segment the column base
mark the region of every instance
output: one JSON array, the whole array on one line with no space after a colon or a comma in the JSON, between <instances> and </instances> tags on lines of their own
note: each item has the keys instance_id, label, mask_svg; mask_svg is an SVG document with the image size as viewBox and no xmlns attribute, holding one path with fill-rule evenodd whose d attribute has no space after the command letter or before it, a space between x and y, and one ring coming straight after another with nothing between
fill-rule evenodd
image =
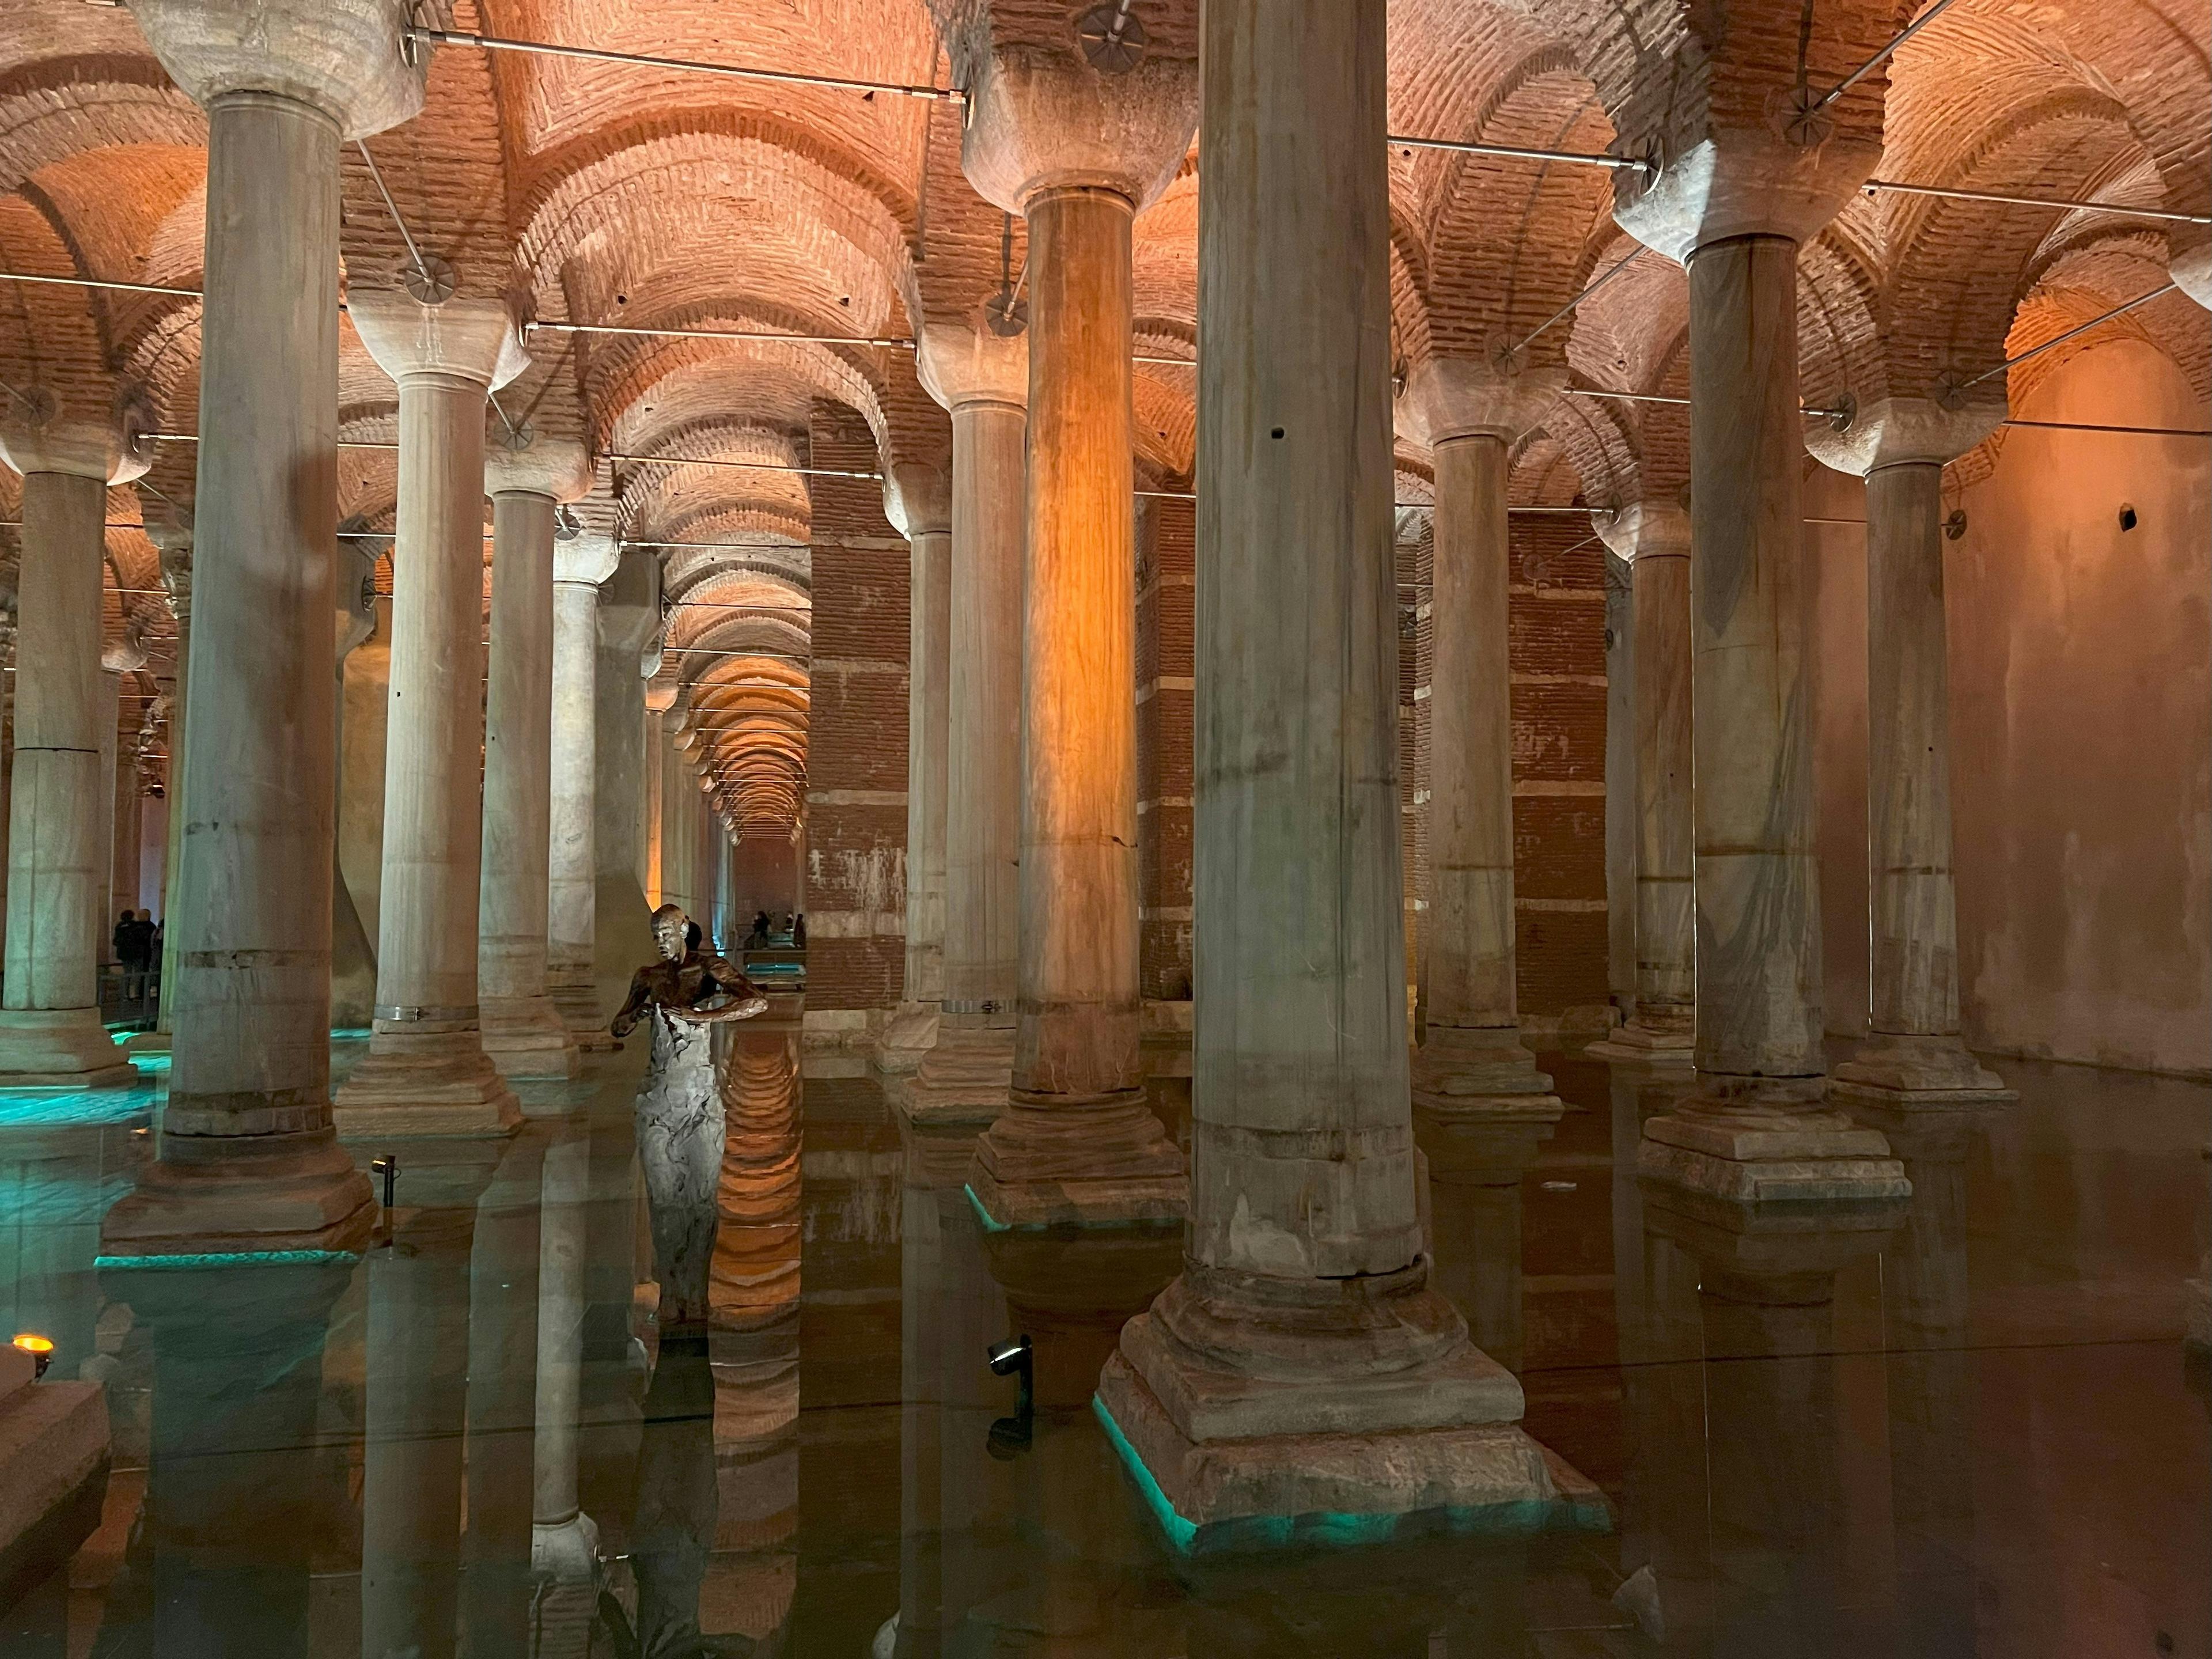
<instances>
[{"instance_id":1,"label":"column base","mask_svg":"<svg viewBox=\"0 0 2212 1659\"><path fill-rule=\"evenodd\" d=\"M12 1350L0 1353L0 1488L8 1497L0 1509L0 1594L11 1604L66 1565L100 1522L110 1468L111 1430L104 1391L98 1382L70 1380L35 1381L36 1363L29 1353Z\"/></svg>"},{"instance_id":2,"label":"column base","mask_svg":"<svg viewBox=\"0 0 2212 1659\"><path fill-rule=\"evenodd\" d=\"M480 1006L480 1045L501 1077L532 1079L573 1079L580 1070L580 1053L549 995L531 997L483 999Z\"/></svg>"},{"instance_id":3,"label":"column base","mask_svg":"<svg viewBox=\"0 0 2212 1659\"><path fill-rule=\"evenodd\" d=\"M1976 1060L1958 1037L1876 1034L1871 1036L1848 1061L1835 1066L1827 1094L1830 1100L1860 1101L1897 1109L1942 1109L2017 1101L2017 1093Z\"/></svg>"},{"instance_id":4,"label":"column base","mask_svg":"<svg viewBox=\"0 0 2212 1659\"><path fill-rule=\"evenodd\" d=\"M1911 1184L1883 1135L1818 1105L1824 1079L1758 1079L1746 1093L1716 1093L1712 1081L1701 1075L1699 1091L1674 1111L1644 1121L1638 1158L1639 1176L1740 1204L1864 1202L1910 1196ZM1731 1091L1747 1080L1729 1079Z\"/></svg>"},{"instance_id":5,"label":"column base","mask_svg":"<svg viewBox=\"0 0 2212 1659\"><path fill-rule=\"evenodd\" d=\"M934 1002L902 1002L891 1013L878 1039L873 1061L876 1070L887 1074L900 1075L915 1073L938 1041L940 1007Z\"/></svg>"},{"instance_id":6,"label":"column base","mask_svg":"<svg viewBox=\"0 0 2212 1659\"><path fill-rule=\"evenodd\" d=\"M0 1088L92 1088L127 1086L138 1081L138 1074L104 1028L97 1008L0 1010Z\"/></svg>"},{"instance_id":7,"label":"column base","mask_svg":"<svg viewBox=\"0 0 2212 1659\"><path fill-rule=\"evenodd\" d=\"M1437 1114L1504 1112L1509 1115L1547 1114L1555 1120L1565 1108L1552 1091L1552 1078L1536 1068L1534 1056L1522 1042L1517 1028L1465 1028L1431 1024L1413 1061L1412 1088L1414 1103Z\"/></svg>"},{"instance_id":8,"label":"column base","mask_svg":"<svg viewBox=\"0 0 2212 1659\"><path fill-rule=\"evenodd\" d=\"M380 1022L367 1054L333 1098L332 1120L340 1139L349 1140L507 1135L520 1129L520 1103L482 1048L476 1027L428 1031L390 1029Z\"/></svg>"},{"instance_id":9,"label":"column base","mask_svg":"<svg viewBox=\"0 0 2212 1659\"><path fill-rule=\"evenodd\" d=\"M580 983L549 982L548 994L576 1047L583 1053L612 1052L617 1042L608 1030L609 1019L602 1014L595 983L587 975Z\"/></svg>"},{"instance_id":10,"label":"column base","mask_svg":"<svg viewBox=\"0 0 2212 1659\"><path fill-rule=\"evenodd\" d=\"M169 1031L157 1030L131 1034L124 1043L122 1052L127 1055L135 1056L143 1054L169 1054L173 1048L173 1036Z\"/></svg>"},{"instance_id":11,"label":"column base","mask_svg":"<svg viewBox=\"0 0 2212 1659\"><path fill-rule=\"evenodd\" d=\"M532 1533L531 1570L534 1578L548 1585L598 1588L602 1573L599 1553L599 1534L596 1523L580 1510L567 1521L557 1524L533 1523Z\"/></svg>"},{"instance_id":12,"label":"column base","mask_svg":"<svg viewBox=\"0 0 2212 1659\"><path fill-rule=\"evenodd\" d=\"M992 1123L1008 1107L1014 1036L1012 1026L976 1027L951 1024L940 1019L937 1040L911 1078L896 1091L896 1104L908 1120L917 1124L983 1125Z\"/></svg>"},{"instance_id":13,"label":"column base","mask_svg":"<svg viewBox=\"0 0 2212 1659\"><path fill-rule=\"evenodd\" d=\"M1694 1063L1694 1013L1689 1007L1669 1005L1653 1012L1640 1005L1634 1017L1603 1040L1584 1048L1584 1056L1613 1063L1663 1066L1689 1066Z\"/></svg>"},{"instance_id":14,"label":"column base","mask_svg":"<svg viewBox=\"0 0 2212 1659\"><path fill-rule=\"evenodd\" d=\"M135 1188L113 1206L103 1219L100 1249L103 1262L124 1258L222 1259L362 1253L369 1244L379 1210L372 1187L326 1129L297 1135L165 1137L162 1158L143 1170Z\"/></svg>"},{"instance_id":15,"label":"column base","mask_svg":"<svg viewBox=\"0 0 2212 1659\"><path fill-rule=\"evenodd\" d=\"M1040 1096L1014 1090L1006 1112L980 1138L969 1176L968 1188L989 1226L1040 1227L1056 1225L1181 1224L1188 1206L1185 1159L1136 1090L1091 1097Z\"/></svg>"},{"instance_id":16,"label":"column base","mask_svg":"<svg viewBox=\"0 0 2212 1659\"><path fill-rule=\"evenodd\" d=\"M1396 1273L1351 1280L1276 1281L1190 1266L1148 1311L1130 1320L1099 1380L1096 1408L1175 1543L1187 1550L1368 1541L1420 1532L1523 1532L1552 1526L1606 1527L1609 1512L1596 1487L1540 1445L1519 1426L1524 1401L1518 1380L1468 1342L1460 1315L1427 1285L1425 1261Z\"/></svg>"}]
</instances>

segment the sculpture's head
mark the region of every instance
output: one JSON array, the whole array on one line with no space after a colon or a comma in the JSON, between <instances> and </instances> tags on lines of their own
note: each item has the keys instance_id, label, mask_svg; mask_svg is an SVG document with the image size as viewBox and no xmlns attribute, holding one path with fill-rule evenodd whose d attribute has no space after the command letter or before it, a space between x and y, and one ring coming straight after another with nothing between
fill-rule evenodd
<instances>
[{"instance_id":1,"label":"sculpture's head","mask_svg":"<svg viewBox=\"0 0 2212 1659\"><path fill-rule=\"evenodd\" d=\"M690 924L687 913L678 905L666 902L653 912L651 924L656 947L663 959L672 962L682 962L687 951L687 933Z\"/></svg>"}]
</instances>

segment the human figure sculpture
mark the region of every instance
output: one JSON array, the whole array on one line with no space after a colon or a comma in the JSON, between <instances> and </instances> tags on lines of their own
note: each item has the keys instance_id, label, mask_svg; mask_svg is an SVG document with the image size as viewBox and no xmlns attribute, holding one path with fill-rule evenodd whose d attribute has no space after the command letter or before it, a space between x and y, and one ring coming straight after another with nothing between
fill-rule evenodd
<instances>
[{"instance_id":1,"label":"human figure sculpture","mask_svg":"<svg viewBox=\"0 0 2212 1659\"><path fill-rule=\"evenodd\" d=\"M703 1328L708 1315L708 1284L716 1225L716 1184L724 1152L724 1114L712 1051L712 1025L758 1015L768 1002L743 973L718 956L695 949L687 938L692 925L682 907L665 903L653 914L653 933L661 959L640 969L611 1030L618 1040L649 1016L653 1024L652 1055L635 1101L636 1139L647 1190L662 1330Z\"/></svg>"}]
</instances>

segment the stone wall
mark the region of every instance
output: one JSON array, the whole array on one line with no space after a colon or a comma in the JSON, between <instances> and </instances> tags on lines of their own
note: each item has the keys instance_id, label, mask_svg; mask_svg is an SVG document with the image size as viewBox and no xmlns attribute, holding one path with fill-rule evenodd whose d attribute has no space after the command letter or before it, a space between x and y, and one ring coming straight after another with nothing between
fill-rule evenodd
<instances>
[{"instance_id":1,"label":"stone wall","mask_svg":"<svg viewBox=\"0 0 2212 1659\"><path fill-rule=\"evenodd\" d=\"M1188 501L1147 499L1139 503L1138 532L1136 670L1141 994L1148 1002L1186 1001L1191 997L1194 697L1193 619L1195 506Z\"/></svg>"},{"instance_id":2,"label":"stone wall","mask_svg":"<svg viewBox=\"0 0 2212 1659\"><path fill-rule=\"evenodd\" d=\"M2202 439L2009 428L1989 476L1945 497L1966 511L1964 535L1946 545L1961 1007L1968 1043L1985 1050L2199 1074L2212 1062L2212 589L2211 448ZM1853 1035L1865 1027L1865 670L1863 532L1850 526L1811 526L1808 535L1817 571L1815 624L1825 957L1829 1030ZM2087 349L2039 384L2014 412L2023 418L2206 429L2207 408L2169 358L2142 340L2120 337ZM1808 495L1808 513L1859 517L1857 481L1837 478Z\"/></svg>"}]
</instances>

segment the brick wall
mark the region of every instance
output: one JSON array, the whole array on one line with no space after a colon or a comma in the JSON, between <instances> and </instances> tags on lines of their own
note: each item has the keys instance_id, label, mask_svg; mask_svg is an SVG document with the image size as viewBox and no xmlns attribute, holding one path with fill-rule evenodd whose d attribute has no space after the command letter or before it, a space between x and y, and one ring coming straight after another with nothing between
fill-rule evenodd
<instances>
[{"instance_id":1,"label":"brick wall","mask_svg":"<svg viewBox=\"0 0 2212 1659\"><path fill-rule=\"evenodd\" d=\"M1604 798L1607 716L1604 578L1606 551L1580 515L1516 515L1511 521L1510 653L1513 709L1516 934L1519 1009L1524 1026L1540 1032L1568 1026L1600 1035L1608 994Z\"/></svg>"},{"instance_id":2,"label":"brick wall","mask_svg":"<svg viewBox=\"0 0 2212 1659\"><path fill-rule=\"evenodd\" d=\"M1147 1000L1183 1000L1191 997L1193 793L1194 503L1152 499L1140 501L1138 517L1136 669L1141 993Z\"/></svg>"},{"instance_id":3,"label":"brick wall","mask_svg":"<svg viewBox=\"0 0 2212 1659\"><path fill-rule=\"evenodd\" d=\"M880 486L872 481L811 477L813 623L804 890L809 930L805 1020L811 1041L863 1041L873 1025L870 1016L893 1006L901 997L904 946L909 551L883 515ZM843 405L817 402L810 420L809 452L815 467L875 471L878 456L868 426Z\"/></svg>"}]
</instances>

